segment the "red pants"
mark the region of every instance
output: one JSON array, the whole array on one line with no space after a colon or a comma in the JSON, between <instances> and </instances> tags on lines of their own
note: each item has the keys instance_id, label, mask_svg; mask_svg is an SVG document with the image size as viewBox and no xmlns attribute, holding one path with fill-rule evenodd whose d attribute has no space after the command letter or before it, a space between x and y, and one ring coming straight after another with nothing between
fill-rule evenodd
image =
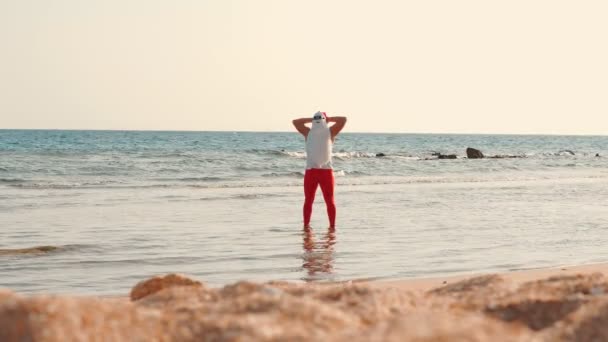
<instances>
[{"instance_id":1,"label":"red pants","mask_svg":"<svg viewBox=\"0 0 608 342\"><path fill-rule=\"evenodd\" d=\"M327 212L331 229L335 227L336 208L334 198L334 187L335 183L332 169L307 169L304 178L304 188L305 200L303 208L304 224L305 226L309 226L312 212L312 208L317 187L320 185L327 208Z\"/></svg>"}]
</instances>

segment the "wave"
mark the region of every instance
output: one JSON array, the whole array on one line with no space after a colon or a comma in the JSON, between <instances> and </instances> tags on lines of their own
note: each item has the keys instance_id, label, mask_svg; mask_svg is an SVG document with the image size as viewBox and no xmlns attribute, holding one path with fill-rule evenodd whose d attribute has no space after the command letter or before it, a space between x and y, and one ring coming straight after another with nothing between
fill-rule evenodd
<instances>
[{"instance_id":1,"label":"wave","mask_svg":"<svg viewBox=\"0 0 608 342\"><path fill-rule=\"evenodd\" d=\"M262 177L290 177L301 178L305 175L304 174L303 172L293 172L277 173L273 172L271 173L263 174Z\"/></svg>"},{"instance_id":2,"label":"wave","mask_svg":"<svg viewBox=\"0 0 608 342\"><path fill-rule=\"evenodd\" d=\"M258 165L259 166L247 165L238 165L234 167L234 170L241 171L262 171L268 169L264 166Z\"/></svg>"},{"instance_id":3,"label":"wave","mask_svg":"<svg viewBox=\"0 0 608 342\"><path fill-rule=\"evenodd\" d=\"M287 157L302 159L306 158L306 151L288 151L284 150L262 149L250 149L245 152L261 155L271 155ZM351 151L339 151L332 154L334 158L343 159L368 158L375 158L379 156L379 153L373 152Z\"/></svg>"},{"instance_id":4,"label":"wave","mask_svg":"<svg viewBox=\"0 0 608 342\"><path fill-rule=\"evenodd\" d=\"M339 185L359 186L376 185L396 185L419 184L442 184L465 183L519 182L544 181L567 180L594 179L608 179L608 173L603 174L599 173L585 174L555 173L551 172L515 174L511 173L501 173L485 176L481 174L470 175L436 176L375 176L361 175L366 177L340 177L338 176L350 173L343 171L336 171ZM288 181L286 177L281 181L277 180L270 182L262 182L254 180L250 182L244 182L195 184L189 186L195 188L233 189L283 187L289 188L302 186L301 180Z\"/></svg>"},{"instance_id":5,"label":"wave","mask_svg":"<svg viewBox=\"0 0 608 342\"><path fill-rule=\"evenodd\" d=\"M220 181L227 180L227 178L211 176L206 176L202 177L194 177L172 178L158 178L154 180L163 181L167 181L188 182L216 182Z\"/></svg>"},{"instance_id":6,"label":"wave","mask_svg":"<svg viewBox=\"0 0 608 342\"><path fill-rule=\"evenodd\" d=\"M272 177L297 178L301 178L305 176L305 172L291 172L279 173L273 172L271 173L263 174L262 177ZM360 176L371 175L365 172L356 170L352 171L342 170L338 170L334 169L334 176Z\"/></svg>"},{"instance_id":7,"label":"wave","mask_svg":"<svg viewBox=\"0 0 608 342\"><path fill-rule=\"evenodd\" d=\"M562 157L570 157L577 156L577 155L572 152L568 150L569 151L549 152L529 152L524 154L524 156L529 157L539 157L543 158ZM579 154L578 156L587 156L587 154Z\"/></svg>"},{"instance_id":8,"label":"wave","mask_svg":"<svg viewBox=\"0 0 608 342\"><path fill-rule=\"evenodd\" d=\"M118 181L110 180L105 181L87 182L59 183L55 183L51 181L46 182L36 181L25 181L11 184L7 184L9 187L25 189L71 189L84 188L82 189L91 188L103 188L124 187L128 187L129 185Z\"/></svg>"},{"instance_id":9,"label":"wave","mask_svg":"<svg viewBox=\"0 0 608 342\"><path fill-rule=\"evenodd\" d=\"M282 152L282 154L287 156L301 159L305 159L306 157L306 153L304 152L295 152L286 151Z\"/></svg>"},{"instance_id":10,"label":"wave","mask_svg":"<svg viewBox=\"0 0 608 342\"><path fill-rule=\"evenodd\" d=\"M378 154L377 153L363 152L354 151L352 152L341 152L333 153L333 157L339 159L343 160L359 158L376 158Z\"/></svg>"},{"instance_id":11,"label":"wave","mask_svg":"<svg viewBox=\"0 0 608 342\"><path fill-rule=\"evenodd\" d=\"M5 256L26 255L36 255L45 254L53 252L60 251L62 247L54 246L37 246L35 247L24 248L12 249L0 249L0 256Z\"/></svg>"},{"instance_id":12,"label":"wave","mask_svg":"<svg viewBox=\"0 0 608 342\"><path fill-rule=\"evenodd\" d=\"M423 158L416 156L401 154L384 154L382 155L377 155L377 157L380 157L388 159L402 160L415 161L422 160Z\"/></svg>"},{"instance_id":13,"label":"wave","mask_svg":"<svg viewBox=\"0 0 608 342\"><path fill-rule=\"evenodd\" d=\"M281 196L277 194L239 194L241 195L236 195L231 198L239 199L243 199L247 200L252 199L259 199L263 198L276 197Z\"/></svg>"},{"instance_id":14,"label":"wave","mask_svg":"<svg viewBox=\"0 0 608 342\"><path fill-rule=\"evenodd\" d=\"M288 156L293 152L287 151L283 149L279 150L273 149L249 149L244 151L247 153L262 155L278 155L276 156L284 155L288 155Z\"/></svg>"},{"instance_id":15,"label":"wave","mask_svg":"<svg viewBox=\"0 0 608 342\"><path fill-rule=\"evenodd\" d=\"M342 176L367 176L371 174L366 172L355 170L351 171L343 170L338 170L340 171L336 171L335 173Z\"/></svg>"},{"instance_id":16,"label":"wave","mask_svg":"<svg viewBox=\"0 0 608 342\"><path fill-rule=\"evenodd\" d=\"M475 183L510 182L551 181L559 180L608 179L608 172L589 174L579 174L546 172L536 173L498 173L491 176L485 176L481 174L454 175L448 176L444 175L430 176L375 176L367 175L357 171L349 171L339 170L335 172L338 184L352 186L383 185L430 184ZM237 181L203 182L191 183L166 183L131 185L84 186L80 184L14 184L15 187L27 189L93 189L116 190L174 189L257 189L284 187L289 188L302 187L301 174L296 178L294 173L290 176L287 172L287 176L268 176L277 178L265 181L260 178ZM263 193L238 195L233 198L251 199L264 197ZM231 197L221 196L216 198L201 198L201 200L226 199Z\"/></svg>"},{"instance_id":17,"label":"wave","mask_svg":"<svg viewBox=\"0 0 608 342\"><path fill-rule=\"evenodd\" d=\"M260 193L252 194L254 193L249 193L247 194L239 194L232 196L227 197L230 199L232 199L251 200L255 199L259 199L275 197L283 197L284 195L285 194L275 193Z\"/></svg>"},{"instance_id":18,"label":"wave","mask_svg":"<svg viewBox=\"0 0 608 342\"><path fill-rule=\"evenodd\" d=\"M286 195L278 193L247 193L245 194L240 194L224 196L213 196L197 198L184 198L183 196L175 197L170 197L164 196L161 198L169 198L169 202L181 202L204 201L212 201L232 199L243 200L248 200L261 199L273 197L282 197Z\"/></svg>"},{"instance_id":19,"label":"wave","mask_svg":"<svg viewBox=\"0 0 608 342\"><path fill-rule=\"evenodd\" d=\"M27 181L23 179L13 178L0 178L0 184L16 184L25 182Z\"/></svg>"},{"instance_id":20,"label":"wave","mask_svg":"<svg viewBox=\"0 0 608 342\"><path fill-rule=\"evenodd\" d=\"M123 181L115 180L107 180L92 182L68 182L62 183L50 181L46 182L42 181L29 181L18 179L0 179L0 184L4 183L9 187L23 189L34 189L41 190L48 189L57 190L80 189L127 189L156 188L165 188L185 186L192 184L209 183L227 181L227 178L217 177L186 177L182 178L159 178L151 179L151 182L147 184L130 184Z\"/></svg>"},{"instance_id":21,"label":"wave","mask_svg":"<svg viewBox=\"0 0 608 342\"><path fill-rule=\"evenodd\" d=\"M96 252L103 251L105 248L99 245L81 244L68 244L64 245L41 245L32 247L16 248L0 248L0 256L36 256L45 255L63 252L80 252L89 250Z\"/></svg>"}]
</instances>

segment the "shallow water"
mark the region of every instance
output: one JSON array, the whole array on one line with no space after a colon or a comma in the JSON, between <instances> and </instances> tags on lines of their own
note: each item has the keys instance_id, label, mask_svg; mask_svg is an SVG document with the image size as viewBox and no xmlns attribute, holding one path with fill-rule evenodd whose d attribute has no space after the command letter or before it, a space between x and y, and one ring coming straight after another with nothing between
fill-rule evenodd
<instances>
[{"instance_id":1,"label":"shallow water","mask_svg":"<svg viewBox=\"0 0 608 342\"><path fill-rule=\"evenodd\" d=\"M243 279L315 281L363 278L386 279L519 269L568 264L608 261L603 249L608 239L604 231L608 224L605 200L608 193L608 165L602 156L608 137L573 137L344 134L336 147L338 226L335 232L328 231L323 199L319 192L313 214L313 232L301 230L301 176L303 143L296 134L274 133L224 133L0 131L0 250L47 245L58 246L58 250L28 255L0 255L0 286L23 292L53 292L123 294L135 283L152 275L173 272L186 273L216 286ZM432 151L463 154L465 146L479 147L487 154L522 155L526 158L471 160L432 160ZM389 157L375 158L375 152L385 152Z\"/></svg>"}]
</instances>

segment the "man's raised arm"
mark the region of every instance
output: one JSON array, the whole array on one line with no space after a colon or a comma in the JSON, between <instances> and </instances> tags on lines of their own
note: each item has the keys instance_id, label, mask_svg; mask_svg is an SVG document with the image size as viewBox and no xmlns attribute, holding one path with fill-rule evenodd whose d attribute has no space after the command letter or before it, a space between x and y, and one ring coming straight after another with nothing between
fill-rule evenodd
<instances>
[{"instance_id":1,"label":"man's raised arm","mask_svg":"<svg viewBox=\"0 0 608 342\"><path fill-rule=\"evenodd\" d=\"M337 116L335 117L329 117L328 122L334 122L334 123L330 128L332 140L339 134L344 127L347 121L346 117Z\"/></svg>"},{"instance_id":2,"label":"man's raised arm","mask_svg":"<svg viewBox=\"0 0 608 342\"><path fill-rule=\"evenodd\" d=\"M311 129L304 124L309 123L311 123L313 119L309 118L302 118L298 119L294 119L292 122L295 127L299 133L300 132L306 138L308 134L310 130Z\"/></svg>"}]
</instances>

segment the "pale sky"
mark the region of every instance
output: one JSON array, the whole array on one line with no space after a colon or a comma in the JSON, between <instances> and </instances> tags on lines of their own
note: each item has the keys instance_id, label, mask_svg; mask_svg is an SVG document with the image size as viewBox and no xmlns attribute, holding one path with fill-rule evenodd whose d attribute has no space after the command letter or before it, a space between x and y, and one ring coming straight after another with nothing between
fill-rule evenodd
<instances>
[{"instance_id":1,"label":"pale sky","mask_svg":"<svg viewBox=\"0 0 608 342\"><path fill-rule=\"evenodd\" d=\"M350 118L345 131L382 132L607 134L608 124L608 1L516 0L501 1L483 0L364 1L350 0L213 0L0 0L0 128L289 131L292 118L310 116L317 110Z\"/></svg>"}]
</instances>

